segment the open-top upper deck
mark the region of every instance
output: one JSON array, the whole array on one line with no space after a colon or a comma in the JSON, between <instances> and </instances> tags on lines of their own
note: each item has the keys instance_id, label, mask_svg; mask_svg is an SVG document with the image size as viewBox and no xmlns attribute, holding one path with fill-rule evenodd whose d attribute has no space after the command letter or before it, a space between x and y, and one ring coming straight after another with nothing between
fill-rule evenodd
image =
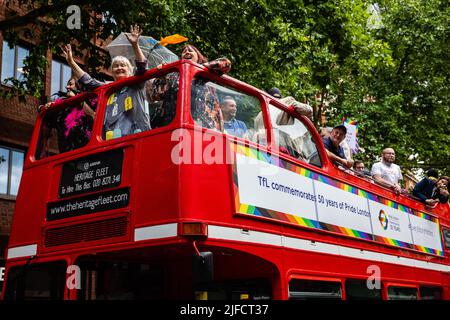
<instances>
[{"instance_id":1,"label":"open-top upper deck","mask_svg":"<svg viewBox=\"0 0 450 320\"><path fill-rule=\"evenodd\" d=\"M306 241L320 245L319 254L340 256L343 247L348 249L345 258L368 259L366 255L409 258L428 266L427 270L448 272L448 255L444 246L444 233L450 228L448 203L431 210L411 197L396 194L370 180L337 168L328 158L319 134L310 120L264 92L231 77L213 74L204 67L187 61L180 61L164 66L161 70L153 69L143 75L105 85L94 91L57 103L49 110L39 115L26 160L16 206L7 256L9 265L20 264L31 256L47 261L70 254L72 263L80 256L100 252L128 250L172 244L185 244L184 223L195 222L203 226L198 241L218 247L221 241L230 243L234 250L252 251L249 246L253 245L289 250L305 250ZM74 146L64 142L67 132L58 132L58 120L78 111L85 102L95 110L95 117L84 121L89 136ZM138 125L117 130L112 119L122 106L125 113L141 108L150 120L150 126L144 129ZM234 122L220 117L218 106L231 99L235 101L238 109ZM259 254L269 260L269 253L260 248ZM133 90L142 91L139 100Z\"/></svg>"}]
</instances>

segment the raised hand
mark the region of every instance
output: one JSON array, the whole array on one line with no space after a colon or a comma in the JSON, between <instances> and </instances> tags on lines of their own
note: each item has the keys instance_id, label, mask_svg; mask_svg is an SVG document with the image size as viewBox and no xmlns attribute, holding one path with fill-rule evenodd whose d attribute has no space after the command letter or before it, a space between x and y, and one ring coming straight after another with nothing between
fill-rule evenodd
<instances>
[{"instance_id":1,"label":"raised hand","mask_svg":"<svg viewBox=\"0 0 450 320\"><path fill-rule=\"evenodd\" d=\"M84 74L84 72L73 59L73 55L72 51L71 46L70 44L66 44L61 47L63 54L67 61L73 72L73 74L77 80Z\"/></svg>"},{"instance_id":2,"label":"raised hand","mask_svg":"<svg viewBox=\"0 0 450 320\"><path fill-rule=\"evenodd\" d=\"M65 58L69 63L73 61L73 56L71 46L70 44L66 44L61 47L63 54Z\"/></svg>"},{"instance_id":3,"label":"raised hand","mask_svg":"<svg viewBox=\"0 0 450 320\"><path fill-rule=\"evenodd\" d=\"M140 62L144 62L145 61L145 57L139 45L139 38L142 34L142 30L138 25L130 26L130 33L125 33L125 35L132 46L135 55L136 61Z\"/></svg>"},{"instance_id":4,"label":"raised hand","mask_svg":"<svg viewBox=\"0 0 450 320\"><path fill-rule=\"evenodd\" d=\"M137 25L131 26L130 27L130 33L125 33L125 35L130 43L133 45L138 43L139 38L142 33L142 29Z\"/></svg>"}]
</instances>

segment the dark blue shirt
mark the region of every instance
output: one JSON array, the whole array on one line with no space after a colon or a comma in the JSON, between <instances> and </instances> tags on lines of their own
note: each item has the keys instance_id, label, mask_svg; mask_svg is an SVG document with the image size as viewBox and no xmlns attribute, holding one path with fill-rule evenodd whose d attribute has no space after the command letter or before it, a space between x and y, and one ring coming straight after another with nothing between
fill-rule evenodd
<instances>
[{"instance_id":1,"label":"dark blue shirt","mask_svg":"<svg viewBox=\"0 0 450 320\"><path fill-rule=\"evenodd\" d=\"M346 158L343 148L339 145L336 149L333 144L330 137L328 137L322 140L326 149L330 151L330 152L343 159L347 159ZM336 162L337 165L341 165L340 164Z\"/></svg>"},{"instance_id":2,"label":"dark blue shirt","mask_svg":"<svg viewBox=\"0 0 450 320\"><path fill-rule=\"evenodd\" d=\"M247 134L248 130L244 122L234 118L228 122L224 122L224 128L227 134L228 134L242 138Z\"/></svg>"},{"instance_id":3,"label":"dark blue shirt","mask_svg":"<svg viewBox=\"0 0 450 320\"><path fill-rule=\"evenodd\" d=\"M423 178L420 182L416 184L413 190L413 195L416 197L420 198L422 202L424 202L428 199L438 199L441 203L445 203L448 201L448 197L441 195L434 181L428 178Z\"/></svg>"}]
</instances>

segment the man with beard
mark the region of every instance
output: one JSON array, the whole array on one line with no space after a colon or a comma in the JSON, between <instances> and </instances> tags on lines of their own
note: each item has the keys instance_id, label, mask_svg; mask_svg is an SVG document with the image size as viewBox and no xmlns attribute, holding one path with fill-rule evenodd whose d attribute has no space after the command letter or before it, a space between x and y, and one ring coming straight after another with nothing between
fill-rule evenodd
<instances>
[{"instance_id":1,"label":"man with beard","mask_svg":"<svg viewBox=\"0 0 450 320\"><path fill-rule=\"evenodd\" d=\"M374 180L379 184L385 187L390 188L398 195L402 190L399 181L403 179L401 171L399 166L395 164L395 151L391 148L385 148L382 152L382 161L375 163L372 167L371 174Z\"/></svg>"}]
</instances>

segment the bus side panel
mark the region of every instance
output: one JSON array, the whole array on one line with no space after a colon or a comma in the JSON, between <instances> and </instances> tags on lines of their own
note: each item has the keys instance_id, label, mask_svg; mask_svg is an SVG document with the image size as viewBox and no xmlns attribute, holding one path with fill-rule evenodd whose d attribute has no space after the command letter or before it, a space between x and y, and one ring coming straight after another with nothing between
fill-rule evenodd
<instances>
[{"instance_id":1,"label":"bus side panel","mask_svg":"<svg viewBox=\"0 0 450 320\"><path fill-rule=\"evenodd\" d=\"M14 214L9 241L9 247L15 247L33 243L34 245L40 237L41 226L46 212L46 202L41 200L48 198L49 185L51 182L48 174L50 166L46 166L36 167L32 169L24 170L21 180L21 184L20 191L17 197L15 207Z\"/></svg>"},{"instance_id":2,"label":"bus side panel","mask_svg":"<svg viewBox=\"0 0 450 320\"><path fill-rule=\"evenodd\" d=\"M180 184L184 187L180 195L181 215L181 219L195 220L202 221L209 224L224 225L232 226L236 228L251 229L277 233L281 232L281 225L271 223L269 224L262 218L255 219L250 216L240 215L236 215L233 175L234 154L229 147L229 141L225 136L217 135L213 132L205 131L201 144L196 145L192 142L192 149L198 158L193 160L201 161L202 165L198 164L193 161L193 164L185 164L181 166L181 177ZM191 135L198 134L189 129Z\"/></svg>"},{"instance_id":3,"label":"bus side panel","mask_svg":"<svg viewBox=\"0 0 450 320\"><path fill-rule=\"evenodd\" d=\"M178 196L180 192L179 188L178 167L172 159L172 151L177 142L171 142L172 131L156 134L150 139L142 139L140 143L140 149L137 153L132 165L133 171L132 186L130 192L134 200L132 212L136 227L148 225L160 224L177 219L179 207Z\"/></svg>"}]
</instances>

